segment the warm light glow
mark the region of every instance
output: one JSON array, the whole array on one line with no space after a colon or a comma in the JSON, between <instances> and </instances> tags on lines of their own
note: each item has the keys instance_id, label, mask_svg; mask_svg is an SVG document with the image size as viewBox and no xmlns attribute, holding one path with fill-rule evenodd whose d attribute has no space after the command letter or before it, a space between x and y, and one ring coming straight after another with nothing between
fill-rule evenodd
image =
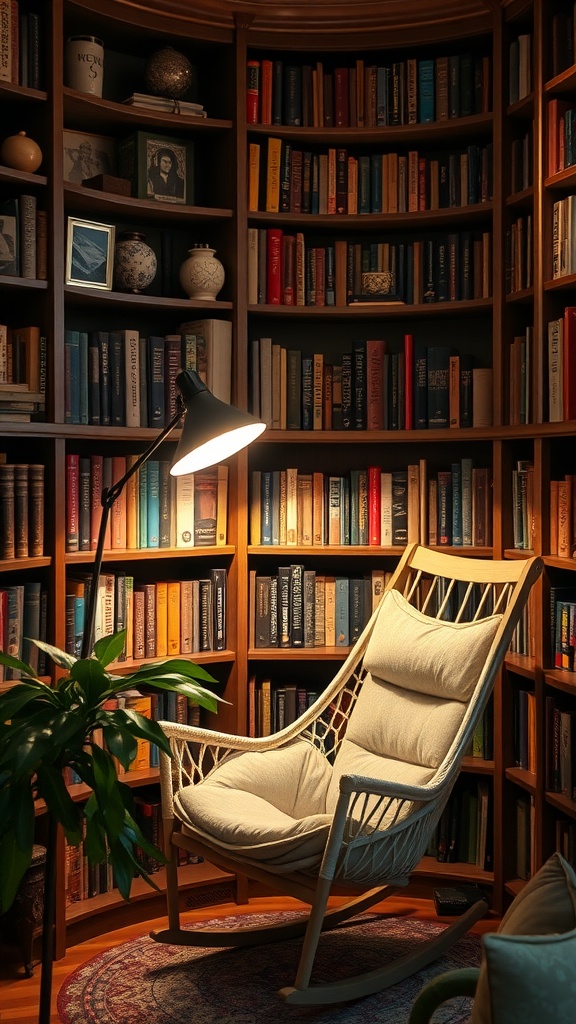
<instances>
[{"instance_id":1,"label":"warm light glow","mask_svg":"<svg viewBox=\"0 0 576 1024\"><path fill-rule=\"evenodd\" d=\"M179 476L197 472L203 469L216 464L236 453L256 439L265 430L265 424L261 422L253 422L226 432L202 444L187 454L171 467L170 471L171 475Z\"/></svg>"}]
</instances>

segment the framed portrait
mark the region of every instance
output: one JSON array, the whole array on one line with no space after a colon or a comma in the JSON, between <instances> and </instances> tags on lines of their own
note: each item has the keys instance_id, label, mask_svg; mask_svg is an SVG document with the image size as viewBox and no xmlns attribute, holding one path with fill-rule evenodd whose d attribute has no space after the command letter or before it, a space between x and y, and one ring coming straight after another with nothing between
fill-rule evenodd
<instances>
[{"instance_id":1,"label":"framed portrait","mask_svg":"<svg viewBox=\"0 0 576 1024\"><path fill-rule=\"evenodd\" d=\"M75 132L64 129L63 134L63 172L64 180L72 183L81 184L83 180L102 174L114 175L116 171L116 140L110 137L94 134Z\"/></svg>"},{"instance_id":2,"label":"framed portrait","mask_svg":"<svg viewBox=\"0 0 576 1024\"><path fill-rule=\"evenodd\" d=\"M66 284L111 290L113 274L113 258L115 235L115 225L103 224L69 217L67 224Z\"/></svg>"},{"instance_id":3,"label":"framed portrait","mask_svg":"<svg viewBox=\"0 0 576 1024\"><path fill-rule=\"evenodd\" d=\"M118 172L121 177L128 178L132 184L132 194L138 198L167 203L187 205L194 205L194 157L193 142L143 131L137 131L119 143L118 150Z\"/></svg>"},{"instance_id":4,"label":"framed portrait","mask_svg":"<svg viewBox=\"0 0 576 1024\"><path fill-rule=\"evenodd\" d=\"M18 234L18 220L17 216L6 213L0 207L0 275L7 276L18 276L19 271L18 258L19 239ZM8 207L10 204L2 204Z\"/></svg>"}]
</instances>

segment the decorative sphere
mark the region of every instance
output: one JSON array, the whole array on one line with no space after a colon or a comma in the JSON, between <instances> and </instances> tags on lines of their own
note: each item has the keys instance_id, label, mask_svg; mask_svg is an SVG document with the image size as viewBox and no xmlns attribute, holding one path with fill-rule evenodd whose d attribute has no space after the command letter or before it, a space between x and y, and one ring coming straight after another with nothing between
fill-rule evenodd
<instances>
[{"instance_id":1,"label":"decorative sphere","mask_svg":"<svg viewBox=\"0 0 576 1024\"><path fill-rule=\"evenodd\" d=\"M146 244L144 235L140 233L127 231L120 234L115 246L114 261L114 269L115 287L120 290L137 294L141 292L153 281L157 271L157 260L154 251Z\"/></svg>"},{"instance_id":2,"label":"decorative sphere","mask_svg":"<svg viewBox=\"0 0 576 1024\"><path fill-rule=\"evenodd\" d=\"M6 166L19 170L34 172L38 169L42 161L42 151L36 142L30 138L23 131L15 135L7 137L3 142L0 151L0 161Z\"/></svg>"},{"instance_id":3,"label":"decorative sphere","mask_svg":"<svg viewBox=\"0 0 576 1024\"><path fill-rule=\"evenodd\" d=\"M175 99L183 97L192 84L193 76L193 68L186 56L171 47L166 47L152 54L146 65L146 85L149 93Z\"/></svg>"}]
</instances>

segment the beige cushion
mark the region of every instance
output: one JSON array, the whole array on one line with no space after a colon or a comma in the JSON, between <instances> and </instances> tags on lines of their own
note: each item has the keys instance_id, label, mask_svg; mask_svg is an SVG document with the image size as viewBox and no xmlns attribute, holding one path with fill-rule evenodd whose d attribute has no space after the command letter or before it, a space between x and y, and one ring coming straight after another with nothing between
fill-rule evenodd
<instances>
[{"instance_id":1,"label":"beige cushion","mask_svg":"<svg viewBox=\"0 0 576 1024\"><path fill-rule=\"evenodd\" d=\"M369 641L364 661L365 667L373 676L407 689L444 698L466 702L472 695L501 620L501 615L493 615L475 622L454 623L432 619L411 606L398 591L392 590L385 594L381 603L381 613L378 617Z\"/></svg>"},{"instance_id":2,"label":"beige cushion","mask_svg":"<svg viewBox=\"0 0 576 1024\"><path fill-rule=\"evenodd\" d=\"M304 741L297 741L280 749L263 752L247 752L236 755L214 770L203 783L183 788L175 797L175 808L188 833L216 842L222 848L254 860L265 860L272 869L302 870L318 863L324 850L331 819L325 811L325 802L331 767L314 746Z\"/></svg>"},{"instance_id":3,"label":"beige cushion","mask_svg":"<svg viewBox=\"0 0 576 1024\"><path fill-rule=\"evenodd\" d=\"M525 886L510 906L498 929L498 936L544 936L556 933L562 934L576 929L576 873L559 853L554 853ZM491 1012L490 997L491 982L488 977L487 962L484 956L474 1002L473 1011L470 1024L498 1024L505 1019ZM555 1015L552 1019L541 1015L538 1024L543 1024L548 1019L558 1020ZM519 1013L516 1020L525 1024L524 1017ZM574 1010L572 1019L576 1019L576 1011ZM576 957L572 962L576 965Z\"/></svg>"},{"instance_id":4,"label":"beige cushion","mask_svg":"<svg viewBox=\"0 0 576 1024\"><path fill-rule=\"evenodd\" d=\"M500 934L486 935L483 942L490 996L492 1021L496 1024L544 1024L548 1021L558 1024L573 1024L576 1019L576 929L562 934L517 936Z\"/></svg>"}]
</instances>

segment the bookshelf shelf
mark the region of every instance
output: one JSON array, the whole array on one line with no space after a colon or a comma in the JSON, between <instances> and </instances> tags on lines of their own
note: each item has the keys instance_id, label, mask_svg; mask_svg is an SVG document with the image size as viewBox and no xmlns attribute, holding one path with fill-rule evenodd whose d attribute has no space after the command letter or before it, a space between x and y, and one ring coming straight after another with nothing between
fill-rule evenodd
<instances>
[{"instance_id":1,"label":"bookshelf shelf","mask_svg":"<svg viewBox=\"0 0 576 1024\"><path fill-rule=\"evenodd\" d=\"M189 299L184 296L180 298L174 298L144 294L136 295L110 291L103 291L82 286L67 285L64 289L67 301L71 305L84 305L108 307L116 306L125 309L129 306L135 308L142 308L143 310L158 309L186 311L195 310L199 318L205 314L225 310L230 311L233 307L233 302L214 300L208 308L205 301Z\"/></svg>"},{"instance_id":2,"label":"bookshelf shelf","mask_svg":"<svg viewBox=\"0 0 576 1024\"><path fill-rule=\"evenodd\" d=\"M317 214L295 213L272 213L260 211L250 211L248 215L250 223L293 226L302 225L304 229L323 227L339 228L337 230L359 230L372 233L388 228L429 227L475 223L479 221L489 221L493 211L492 201L472 205L411 212L371 214Z\"/></svg>"},{"instance_id":3,"label":"bookshelf shelf","mask_svg":"<svg viewBox=\"0 0 576 1024\"><path fill-rule=\"evenodd\" d=\"M535 774L523 769L517 768L506 768L505 771L506 778L513 782L533 796L536 790L536 778Z\"/></svg>"},{"instance_id":4,"label":"bookshelf shelf","mask_svg":"<svg viewBox=\"0 0 576 1024\"><path fill-rule=\"evenodd\" d=\"M64 105L64 116L71 126L75 123L94 130L109 126L132 128L148 127L158 130L165 128L171 132L178 131L197 133L200 138L204 133L209 134L226 132L230 133L233 125L231 120L194 117L183 114L171 114L148 108L142 108L115 102L79 93L65 87L63 91Z\"/></svg>"},{"instance_id":5,"label":"bookshelf shelf","mask_svg":"<svg viewBox=\"0 0 576 1024\"><path fill-rule=\"evenodd\" d=\"M552 670L548 669L544 671L544 680L547 685L557 690L559 690L573 697L576 696L576 673L568 670Z\"/></svg>"},{"instance_id":6,"label":"bookshelf shelf","mask_svg":"<svg viewBox=\"0 0 576 1024\"><path fill-rule=\"evenodd\" d=\"M295 306L262 304L248 306L249 315L257 317L268 316L315 320L320 319L387 319L456 316L478 312L491 312L494 300L487 298L418 304L377 303L366 305L349 305L345 307L331 307Z\"/></svg>"},{"instance_id":7,"label":"bookshelf shelf","mask_svg":"<svg viewBox=\"0 0 576 1024\"><path fill-rule=\"evenodd\" d=\"M168 559L172 560L186 558L209 558L232 557L236 552L236 548L230 545L191 548L153 548L131 549L108 549L104 551L104 564L117 562L146 561L152 558ZM94 551L66 552L65 557L66 564L70 565L91 563L94 559Z\"/></svg>"},{"instance_id":8,"label":"bookshelf shelf","mask_svg":"<svg viewBox=\"0 0 576 1024\"><path fill-rule=\"evenodd\" d=\"M0 165L0 182L27 185L38 187L46 186L48 183L48 179L46 175L13 169Z\"/></svg>"},{"instance_id":9,"label":"bookshelf shelf","mask_svg":"<svg viewBox=\"0 0 576 1024\"><path fill-rule=\"evenodd\" d=\"M552 806L571 818L576 820L576 802L563 794L546 791L546 801Z\"/></svg>"},{"instance_id":10,"label":"bookshelf shelf","mask_svg":"<svg viewBox=\"0 0 576 1024\"><path fill-rule=\"evenodd\" d=\"M556 96L573 93L576 89L576 65L572 65L553 78L547 81L544 86L544 92L547 97Z\"/></svg>"},{"instance_id":11,"label":"bookshelf shelf","mask_svg":"<svg viewBox=\"0 0 576 1024\"><path fill-rule=\"evenodd\" d=\"M413 125L398 125L374 128L332 128L328 127L318 128L282 125L271 125L249 124L247 130L250 136L269 135L289 140L294 139L315 143L337 141L339 145L346 146L373 144L381 144L387 146L417 142L421 149L438 142L447 142L457 139L474 139L488 135L492 132L493 114L478 114L473 116Z\"/></svg>"},{"instance_id":12,"label":"bookshelf shelf","mask_svg":"<svg viewBox=\"0 0 576 1024\"><path fill-rule=\"evenodd\" d=\"M277 661L344 661L350 651L350 647L289 648L248 648L248 657L250 661L262 661L266 662Z\"/></svg>"},{"instance_id":13,"label":"bookshelf shelf","mask_svg":"<svg viewBox=\"0 0 576 1024\"><path fill-rule=\"evenodd\" d=\"M230 220L233 216L233 209L178 205L122 196L101 192L68 182L64 187L64 194L68 211L75 210L89 212L104 212L113 217L137 217L139 221L154 223L159 222L164 225L182 223L182 217L192 223L207 224Z\"/></svg>"}]
</instances>

